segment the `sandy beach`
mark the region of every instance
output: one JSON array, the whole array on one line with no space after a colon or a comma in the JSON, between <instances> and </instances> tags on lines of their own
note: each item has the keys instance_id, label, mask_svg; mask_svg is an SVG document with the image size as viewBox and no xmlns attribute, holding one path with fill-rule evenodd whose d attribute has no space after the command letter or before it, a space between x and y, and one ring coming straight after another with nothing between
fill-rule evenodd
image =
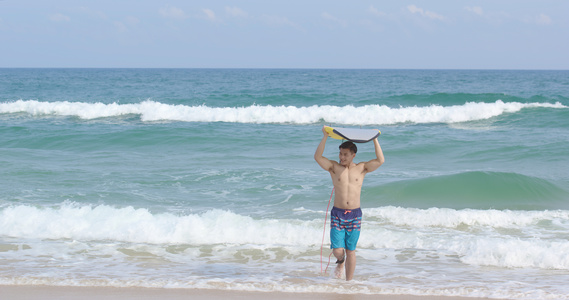
<instances>
[{"instance_id":1,"label":"sandy beach","mask_svg":"<svg viewBox=\"0 0 569 300\"><path fill-rule=\"evenodd\" d=\"M268 299L277 300L300 299L353 300L379 299L410 300L435 300L484 299L482 298L472 298L437 296L386 295L343 294L321 293L293 293L271 292L257 292L222 290L194 289L171 289L149 288L123 288L101 287L66 287L44 286L0 286L0 292L2 299L19 300L25 300L40 299L45 300L56 299L60 300L73 299L82 299L86 300L95 299L119 300L140 299L162 299L167 300L190 299L206 299L210 300L223 299Z\"/></svg>"}]
</instances>

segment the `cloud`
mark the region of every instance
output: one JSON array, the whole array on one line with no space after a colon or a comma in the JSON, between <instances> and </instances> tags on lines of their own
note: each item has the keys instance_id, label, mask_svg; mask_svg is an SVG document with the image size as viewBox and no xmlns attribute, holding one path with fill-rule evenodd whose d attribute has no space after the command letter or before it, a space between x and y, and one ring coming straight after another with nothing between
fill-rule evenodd
<instances>
[{"instance_id":1,"label":"cloud","mask_svg":"<svg viewBox=\"0 0 569 300\"><path fill-rule=\"evenodd\" d=\"M127 16L125 19L126 23L127 23L133 26L138 24L139 22L140 24L140 20L138 18L131 16Z\"/></svg>"},{"instance_id":2,"label":"cloud","mask_svg":"<svg viewBox=\"0 0 569 300\"><path fill-rule=\"evenodd\" d=\"M141 22L138 18L132 16L128 16L122 21L114 21L113 24L119 33L124 33L128 32L133 28Z\"/></svg>"},{"instance_id":3,"label":"cloud","mask_svg":"<svg viewBox=\"0 0 569 300\"><path fill-rule=\"evenodd\" d=\"M441 21L445 20L445 17L443 16L427 10L423 10L423 9L418 7L414 5L408 5L407 7L408 11L412 13L413 14L418 14L425 17L436 20L441 20Z\"/></svg>"},{"instance_id":4,"label":"cloud","mask_svg":"<svg viewBox=\"0 0 569 300\"><path fill-rule=\"evenodd\" d=\"M482 8L477 6L473 6L475 7L466 7L464 8L468 11L476 14L482 16L484 13Z\"/></svg>"},{"instance_id":5,"label":"cloud","mask_svg":"<svg viewBox=\"0 0 569 300\"><path fill-rule=\"evenodd\" d=\"M331 21L338 24L343 27L345 27L347 26L347 22L343 20L339 19L336 17L326 12L323 12L321 15L321 17L325 20Z\"/></svg>"},{"instance_id":6,"label":"cloud","mask_svg":"<svg viewBox=\"0 0 569 300\"><path fill-rule=\"evenodd\" d=\"M205 8L207 9L202 9L202 11L205 15L206 19L210 20L211 21L218 21L218 17L217 19L216 15L213 10L209 9Z\"/></svg>"},{"instance_id":7,"label":"cloud","mask_svg":"<svg viewBox=\"0 0 569 300\"><path fill-rule=\"evenodd\" d=\"M171 6L167 6L162 8L159 10L159 13L162 17L170 19L177 19L179 20L187 18L186 14L183 10L176 7Z\"/></svg>"},{"instance_id":8,"label":"cloud","mask_svg":"<svg viewBox=\"0 0 569 300\"><path fill-rule=\"evenodd\" d=\"M387 16L387 14L378 10L378 9L373 6L370 6L367 11L373 15L377 16L378 17L383 17Z\"/></svg>"},{"instance_id":9,"label":"cloud","mask_svg":"<svg viewBox=\"0 0 569 300\"><path fill-rule=\"evenodd\" d=\"M128 27L122 22L116 21L114 21L113 24L119 33L125 33L129 31Z\"/></svg>"},{"instance_id":10,"label":"cloud","mask_svg":"<svg viewBox=\"0 0 569 300\"><path fill-rule=\"evenodd\" d=\"M542 13L535 18L535 22L539 25L548 25L552 24L552 20L549 16Z\"/></svg>"},{"instance_id":11,"label":"cloud","mask_svg":"<svg viewBox=\"0 0 569 300\"><path fill-rule=\"evenodd\" d=\"M543 13L538 14L540 15L534 16L527 16L524 18L519 20L525 23L530 24L541 26L547 26L553 24L553 21L550 16L547 15Z\"/></svg>"},{"instance_id":12,"label":"cloud","mask_svg":"<svg viewBox=\"0 0 569 300\"><path fill-rule=\"evenodd\" d=\"M67 16L60 13L56 13L49 16L49 18L51 21L58 22L67 22L71 20L70 17Z\"/></svg>"},{"instance_id":13,"label":"cloud","mask_svg":"<svg viewBox=\"0 0 569 300\"><path fill-rule=\"evenodd\" d=\"M248 17L248 13L237 7L232 7L226 6L225 9L226 13L234 17L246 18Z\"/></svg>"}]
</instances>

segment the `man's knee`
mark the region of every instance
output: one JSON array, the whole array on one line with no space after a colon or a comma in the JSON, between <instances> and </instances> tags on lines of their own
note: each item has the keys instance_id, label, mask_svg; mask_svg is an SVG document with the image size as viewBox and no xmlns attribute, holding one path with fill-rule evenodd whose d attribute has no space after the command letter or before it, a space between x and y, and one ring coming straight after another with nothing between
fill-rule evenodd
<instances>
[{"instance_id":1,"label":"man's knee","mask_svg":"<svg viewBox=\"0 0 569 300\"><path fill-rule=\"evenodd\" d=\"M344 254L344 248L334 248L333 250L333 254L336 256L343 256Z\"/></svg>"}]
</instances>

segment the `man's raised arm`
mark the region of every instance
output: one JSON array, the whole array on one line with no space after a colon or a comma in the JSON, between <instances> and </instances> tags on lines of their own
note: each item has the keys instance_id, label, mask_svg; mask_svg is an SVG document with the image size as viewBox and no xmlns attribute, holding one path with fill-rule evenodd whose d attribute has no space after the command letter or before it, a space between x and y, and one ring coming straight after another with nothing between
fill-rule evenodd
<instances>
[{"instance_id":1,"label":"man's raised arm","mask_svg":"<svg viewBox=\"0 0 569 300\"><path fill-rule=\"evenodd\" d=\"M382 165L385 161L385 159L380 145L377 138L376 137L373 141L375 149L376 158L369 161L365 163L365 171L369 173L374 171Z\"/></svg>"},{"instance_id":2,"label":"man's raised arm","mask_svg":"<svg viewBox=\"0 0 569 300\"><path fill-rule=\"evenodd\" d=\"M325 131L324 127L322 127L323 137L315 152L314 157L316 161L324 170L331 171L333 167L333 165L331 161L325 157L323 157L324 150L327 138L328 138L329 134Z\"/></svg>"}]
</instances>

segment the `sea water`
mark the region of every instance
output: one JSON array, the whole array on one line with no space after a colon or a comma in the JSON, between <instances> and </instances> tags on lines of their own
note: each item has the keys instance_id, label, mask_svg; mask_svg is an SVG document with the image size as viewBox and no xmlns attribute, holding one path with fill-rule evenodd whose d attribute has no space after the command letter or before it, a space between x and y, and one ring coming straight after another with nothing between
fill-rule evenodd
<instances>
[{"instance_id":1,"label":"sea water","mask_svg":"<svg viewBox=\"0 0 569 300\"><path fill-rule=\"evenodd\" d=\"M528 299L569 297L569 71L406 70L136 69L0 69L0 285L25 285L202 288L263 291L433 295ZM330 255L328 229L323 226L332 188L329 174L318 166L312 156L322 137L322 125L381 129L379 140L386 158L385 164L364 179L361 202L364 215L354 280L349 282L333 278L334 258L326 271ZM358 144L357 162L374 159L373 143ZM324 156L337 160L340 141L328 139Z\"/></svg>"}]
</instances>

